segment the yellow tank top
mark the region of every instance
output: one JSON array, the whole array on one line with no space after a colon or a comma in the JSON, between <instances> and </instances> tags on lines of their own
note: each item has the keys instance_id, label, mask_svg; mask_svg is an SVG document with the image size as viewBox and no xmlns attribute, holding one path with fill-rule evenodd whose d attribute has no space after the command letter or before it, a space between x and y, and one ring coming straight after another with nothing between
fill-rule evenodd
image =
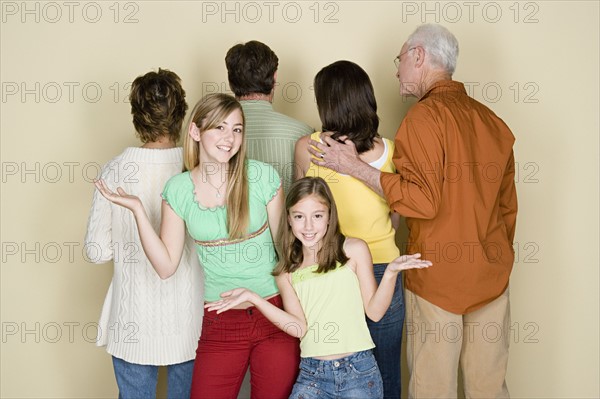
<instances>
[{"instance_id":1,"label":"yellow tank top","mask_svg":"<svg viewBox=\"0 0 600 399\"><path fill-rule=\"evenodd\" d=\"M386 201L357 179L347 175L340 174L326 167L321 167L311 163L305 176L320 177L326 181L330 188L337 206L340 226L342 232L345 236L360 238L366 242L370 250L374 263L388 263L400 255L395 243L395 232L391 224L389 207ZM385 147L384 154L370 165L384 172L394 173L395 169L392 159L394 147L393 142L383 137ZM320 141L320 132L311 134L311 140Z\"/></svg>"},{"instance_id":2,"label":"yellow tank top","mask_svg":"<svg viewBox=\"0 0 600 399\"><path fill-rule=\"evenodd\" d=\"M365 318L364 308L357 276L351 269L338 263L337 268L326 273L316 273L317 265L306 267L292 273L292 285L299 299L306 318L308 329L300 341L301 357L313 357L356 352L370 349L375 346L371 338Z\"/></svg>"}]
</instances>

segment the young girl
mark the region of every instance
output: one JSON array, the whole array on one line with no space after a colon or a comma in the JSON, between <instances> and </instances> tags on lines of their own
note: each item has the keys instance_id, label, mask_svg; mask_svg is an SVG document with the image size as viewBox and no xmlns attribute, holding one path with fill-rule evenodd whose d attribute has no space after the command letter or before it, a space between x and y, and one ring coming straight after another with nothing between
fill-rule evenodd
<instances>
[{"instance_id":1,"label":"young girl","mask_svg":"<svg viewBox=\"0 0 600 399\"><path fill-rule=\"evenodd\" d=\"M184 145L184 163L186 171L170 179L163 190L162 221L159 235L150 227L145 211L138 198L127 194L119 187L116 194L107 189L102 180L95 184L108 200L132 210L136 220L143 248L159 276L166 279L175 272L182 251L186 228L195 241L197 253L205 271L205 300L210 301L218 300L220 293L242 285L251 289L274 308L282 308L282 301L272 274L276 259L271 230L275 235L281 216L283 198L279 176L271 166L257 161L245 159L244 120L241 106L233 97L222 94L209 94L198 103L192 112ZM191 398L236 398L249 364L251 372L252 397L269 398L283 398L289 395L297 374L299 357L298 340L284 333L271 323L248 302L239 302L233 310L224 315L205 314L195 362ZM277 376L277 383L273 383L273 376Z\"/></svg>"},{"instance_id":2,"label":"young girl","mask_svg":"<svg viewBox=\"0 0 600 399\"><path fill-rule=\"evenodd\" d=\"M390 262L378 288L373 276L371 256L368 247L363 240L343 236L339 229L336 206L328 186L322 178L305 177L293 183L286 200L286 220L282 220L280 240L277 244L279 261L274 272L284 304L285 311L272 305L248 288L239 288L222 293L222 299L205 305L208 310L219 314L242 303L250 302L277 326L291 335L301 338L301 355L300 372L290 398L313 398L330 397L353 398L383 398L383 390L381 376L371 350L374 346L364 317L365 313L373 320L379 320L387 310L393 294L398 272L405 269L429 267L432 263L420 260L420 254L402 256Z\"/></svg>"}]
</instances>

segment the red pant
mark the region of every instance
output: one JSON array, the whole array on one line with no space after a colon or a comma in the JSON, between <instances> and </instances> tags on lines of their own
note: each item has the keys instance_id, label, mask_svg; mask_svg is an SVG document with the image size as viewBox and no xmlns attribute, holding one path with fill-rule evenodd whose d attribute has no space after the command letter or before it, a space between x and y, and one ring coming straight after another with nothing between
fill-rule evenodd
<instances>
[{"instance_id":1,"label":"red pant","mask_svg":"<svg viewBox=\"0 0 600 399\"><path fill-rule=\"evenodd\" d=\"M299 358L299 340L283 332L262 315L255 307L242 310L230 310L218 315L214 312L204 311L203 324L195 361L191 392L191 399L236 399L249 364L251 375L251 398L256 399L288 399L298 374ZM268 300L282 309L282 301L279 295Z\"/></svg>"}]
</instances>

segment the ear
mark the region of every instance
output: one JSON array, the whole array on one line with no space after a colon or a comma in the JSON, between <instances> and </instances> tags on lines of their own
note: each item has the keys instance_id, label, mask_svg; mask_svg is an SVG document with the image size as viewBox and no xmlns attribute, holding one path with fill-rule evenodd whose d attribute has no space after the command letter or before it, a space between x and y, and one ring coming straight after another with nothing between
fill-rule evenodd
<instances>
[{"instance_id":1,"label":"ear","mask_svg":"<svg viewBox=\"0 0 600 399\"><path fill-rule=\"evenodd\" d=\"M197 142L201 141L200 140L200 131L197 125L193 122L190 125L189 130L189 134L192 139Z\"/></svg>"},{"instance_id":2,"label":"ear","mask_svg":"<svg viewBox=\"0 0 600 399\"><path fill-rule=\"evenodd\" d=\"M416 67L420 67L424 65L425 59L425 51L422 46L417 46L414 51L415 51L415 65Z\"/></svg>"},{"instance_id":3,"label":"ear","mask_svg":"<svg viewBox=\"0 0 600 399\"><path fill-rule=\"evenodd\" d=\"M272 103L273 101L275 90L277 83L277 71L274 72L273 81L273 85L268 98L268 101Z\"/></svg>"}]
</instances>

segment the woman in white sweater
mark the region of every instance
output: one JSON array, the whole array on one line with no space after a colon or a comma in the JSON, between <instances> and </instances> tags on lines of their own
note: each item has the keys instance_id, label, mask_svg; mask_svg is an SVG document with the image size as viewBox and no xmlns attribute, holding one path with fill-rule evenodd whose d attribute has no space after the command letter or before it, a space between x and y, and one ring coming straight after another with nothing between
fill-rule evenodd
<instances>
[{"instance_id":1,"label":"woman in white sweater","mask_svg":"<svg viewBox=\"0 0 600 399\"><path fill-rule=\"evenodd\" d=\"M202 323L203 288L201 270L193 245L189 238L176 274L163 281L153 269L142 248L133 215L128 209L109 203L96 189L89 217L85 246L89 260L94 263L114 262L114 275L106 297L100 318L97 345L104 346L112 357L120 398L156 398L158 366L168 366L168 398L189 398L195 354ZM176 146L187 108L184 91L176 74L170 71L161 69L136 78L131 87L130 100L134 126L138 136L144 144L140 147L129 147L103 167L101 178L112 188L121 187L140 198L155 230L159 232L161 211L161 192L168 179L182 171L183 161L181 148Z\"/></svg>"}]
</instances>

